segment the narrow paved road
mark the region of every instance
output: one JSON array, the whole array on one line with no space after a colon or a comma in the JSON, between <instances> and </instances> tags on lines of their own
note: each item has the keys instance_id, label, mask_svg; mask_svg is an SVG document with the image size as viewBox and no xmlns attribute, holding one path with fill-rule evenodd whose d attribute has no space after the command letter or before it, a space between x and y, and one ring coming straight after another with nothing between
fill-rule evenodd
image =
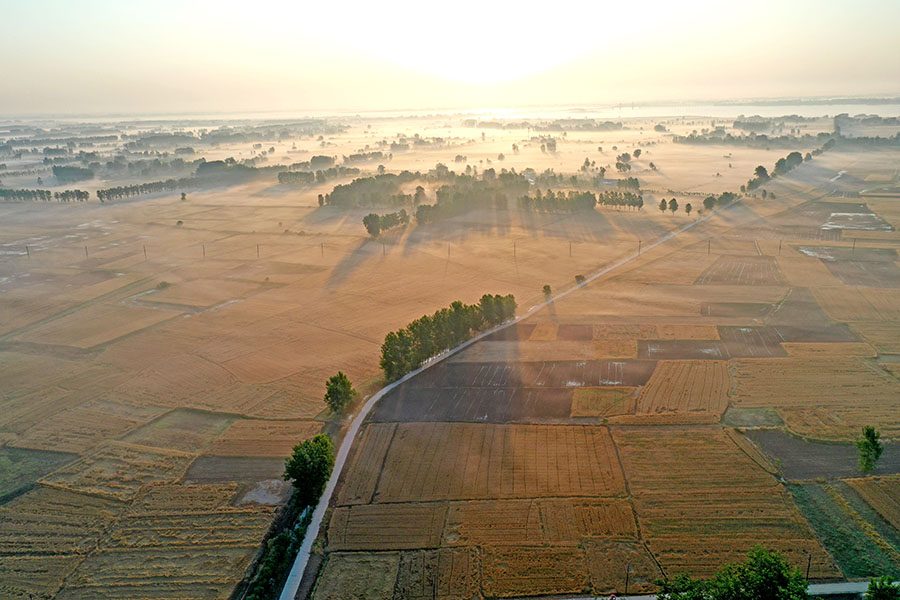
<instances>
[{"instance_id":1,"label":"narrow paved road","mask_svg":"<svg viewBox=\"0 0 900 600\"><path fill-rule=\"evenodd\" d=\"M354 440L366 417L380 399L401 384L434 365L470 346L485 337L527 318L557 300L564 298L578 289L615 270L680 234L706 221L718 213L730 209L739 199L726 206L667 234L655 242L644 247L639 254L636 252L617 262L596 272L584 281L531 308L523 315L480 334L432 359L421 367L409 373L399 380L384 387L367 400L352 422L338 450L333 471L319 502L314 511L304 539L280 596L280 600L294 600L309 559L312 544L317 537L326 511Z\"/></svg>"}]
</instances>

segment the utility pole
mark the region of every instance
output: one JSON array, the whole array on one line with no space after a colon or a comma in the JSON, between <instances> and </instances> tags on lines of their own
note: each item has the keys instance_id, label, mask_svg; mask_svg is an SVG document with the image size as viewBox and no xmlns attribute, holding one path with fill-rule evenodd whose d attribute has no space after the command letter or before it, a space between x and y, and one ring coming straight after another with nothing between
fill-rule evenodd
<instances>
[{"instance_id":1,"label":"utility pole","mask_svg":"<svg viewBox=\"0 0 900 600\"><path fill-rule=\"evenodd\" d=\"M321 250L322 258L324 258L324 242L322 242L321 245Z\"/></svg>"},{"instance_id":2,"label":"utility pole","mask_svg":"<svg viewBox=\"0 0 900 600\"><path fill-rule=\"evenodd\" d=\"M639 238L638 255L639 257L641 253L641 251L642 239L641 241Z\"/></svg>"},{"instance_id":3,"label":"utility pole","mask_svg":"<svg viewBox=\"0 0 900 600\"><path fill-rule=\"evenodd\" d=\"M781 255L782 246L783 240L779 240L779 245L778 254Z\"/></svg>"},{"instance_id":4,"label":"utility pole","mask_svg":"<svg viewBox=\"0 0 900 600\"><path fill-rule=\"evenodd\" d=\"M811 564L811 553L808 553L808 561L806 573L806 578L808 581L810 572Z\"/></svg>"},{"instance_id":5,"label":"utility pole","mask_svg":"<svg viewBox=\"0 0 900 600\"><path fill-rule=\"evenodd\" d=\"M202 244L202 255L205 260L206 255L205 248L205 244Z\"/></svg>"},{"instance_id":6,"label":"utility pole","mask_svg":"<svg viewBox=\"0 0 900 600\"><path fill-rule=\"evenodd\" d=\"M710 254L711 250L711 239L712 238L708 239L708 255Z\"/></svg>"},{"instance_id":7,"label":"utility pole","mask_svg":"<svg viewBox=\"0 0 900 600\"><path fill-rule=\"evenodd\" d=\"M30 250L28 246L29 245L25 245L26 253L29 260L30 258Z\"/></svg>"},{"instance_id":8,"label":"utility pole","mask_svg":"<svg viewBox=\"0 0 900 600\"><path fill-rule=\"evenodd\" d=\"M569 245L569 257L573 256L572 255L572 243L570 240Z\"/></svg>"},{"instance_id":9,"label":"utility pole","mask_svg":"<svg viewBox=\"0 0 900 600\"><path fill-rule=\"evenodd\" d=\"M258 259L260 256L260 245L258 244L256 244L256 253Z\"/></svg>"},{"instance_id":10,"label":"utility pole","mask_svg":"<svg viewBox=\"0 0 900 600\"><path fill-rule=\"evenodd\" d=\"M88 250L87 246L84 246L85 257L88 258Z\"/></svg>"},{"instance_id":11,"label":"utility pole","mask_svg":"<svg viewBox=\"0 0 900 600\"><path fill-rule=\"evenodd\" d=\"M143 245L143 250L144 258L145 262L147 259L147 254L146 245Z\"/></svg>"}]
</instances>

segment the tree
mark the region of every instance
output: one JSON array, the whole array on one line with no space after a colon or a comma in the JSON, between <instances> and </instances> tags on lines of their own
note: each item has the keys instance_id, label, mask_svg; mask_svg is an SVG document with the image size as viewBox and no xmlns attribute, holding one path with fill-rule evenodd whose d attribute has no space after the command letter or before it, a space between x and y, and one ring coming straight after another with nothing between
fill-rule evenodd
<instances>
[{"instance_id":1,"label":"tree","mask_svg":"<svg viewBox=\"0 0 900 600\"><path fill-rule=\"evenodd\" d=\"M715 207L716 201L715 196L709 195L703 201L703 205L706 210L711 210Z\"/></svg>"},{"instance_id":2,"label":"tree","mask_svg":"<svg viewBox=\"0 0 900 600\"><path fill-rule=\"evenodd\" d=\"M807 590L808 583L798 568L791 568L780 553L768 551L758 545L748 555L745 563L724 565L710 580L696 580L687 575L683 574L670 581L659 581L660 592L656 595L658 600L805 600L809 598Z\"/></svg>"},{"instance_id":3,"label":"tree","mask_svg":"<svg viewBox=\"0 0 900 600\"><path fill-rule=\"evenodd\" d=\"M880 441L880 433L872 426L865 426L862 430L861 436L857 439L856 444L859 455L859 464L861 471L866 472L870 471L874 468L884 449Z\"/></svg>"},{"instance_id":4,"label":"tree","mask_svg":"<svg viewBox=\"0 0 900 600\"><path fill-rule=\"evenodd\" d=\"M639 148L634 150L633 155L635 159L639 158L642 152L643 151Z\"/></svg>"},{"instance_id":5,"label":"tree","mask_svg":"<svg viewBox=\"0 0 900 600\"><path fill-rule=\"evenodd\" d=\"M416 187L415 192L413 199L414 203L418 205L424 202L427 198L425 190L421 185Z\"/></svg>"},{"instance_id":6,"label":"tree","mask_svg":"<svg viewBox=\"0 0 900 600\"><path fill-rule=\"evenodd\" d=\"M692 211L692 207L691 203L687 203L685 206L685 211L687 215L691 215L690 214Z\"/></svg>"},{"instance_id":7,"label":"tree","mask_svg":"<svg viewBox=\"0 0 900 600\"><path fill-rule=\"evenodd\" d=\"M900 583L894 583L889 576L883 576L871 580L867 591L863 600L900 600Z\"/></svg>"},{"instance_id":8,"label":"tree","mask_svg":"<svg viewBox=\"0 0 900 600\"><path fill-rule=\"evenodd\" d=\"M678 210L679 206L677 200L673 198L669 200L668 205L668 209L674 214Z\"/></svg>"},{"instance_id":9,"label":"tree","mask_svg":"<svg viewBox=\"0 0 900 600\"><path fill-rule=\"evenodd\" d=\"M294 486L302 504L307 505L312 505L316 503L321 495L329 478L334 464L335 456L334 444L328 434L319 434L293 447L292 455L285 462L284 481L292 480Z\"/></svg>"},{"instance_id":10,"label":"tree","mask_svg":"<svg viewBox=\"0 0 900 600\"><path fill-rule=\"evenodd\" d=\"M661 199L659 205L659 209L662 213L666 211L668 207L667 203L665 199Z\"/></svg>"},{"instance_id":11,"label":"tree","mask_svg":"<svg viewBox=\"0 0 900 600\"><path fill-rule=\"evenodd\" d=\"M185 201L186 199L186 194L187 193L183 192L181 194L181 201Z\"/></svg>"},{"instance_id":12,"label":"tree","mask_svg":"<svg viewBox=\"0 0 900 600\"><path fill-rule=\"evenodd\" d=\"M319 207L325 206L324 205L325 203L323 194L318 194L318 203Z\"/></svg>"},{"instance_id":13,"label":"tree","mask_svg":"<svg viewBox=\"0 0 900 600\"><path fill-rule=\"evenodd\" d=\"M759 179L764 181L769 179L769 175L765 166L759 165L754 170L755 177Z\"/></svg>"},{"instance_id":14,"label":"tree","mask_svg":"<svg viewBox=\"0 0 900 600\"><path fill-rule=\"evenodd\" d=\"M550 285L546 283L543 287L543 294L547 297L549 298L552 294L552 290Z\"/></svg>"},{"instance_id":15,"label":"tree","mask_svg":"<svg viewBox=\"0 0 900 600\"><path fill-rule=\"evenodd\" d=\"M370 213L363 218L363 223L367 231L372 238L377 237L381 230L381 218L376 213Z\"/></svg>"},{"instance_id":16,"label":"tree","mask_svg":"<svg viewBox=\"0 0 900 600\"><path fill-rule=\"evenodd\" d=\"M354 398L356 394L349 379L343 372L339 371L336 375L332 376L326 383L326 392L324 398L331 411L336 414L342 413Z\"/></svg>"}]
</instances>

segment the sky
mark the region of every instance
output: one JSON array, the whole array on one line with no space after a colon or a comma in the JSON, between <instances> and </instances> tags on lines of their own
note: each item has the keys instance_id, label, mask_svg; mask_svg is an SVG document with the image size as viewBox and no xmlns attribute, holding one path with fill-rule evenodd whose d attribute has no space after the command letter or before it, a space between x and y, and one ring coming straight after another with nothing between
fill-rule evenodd
<instances>
[{"instance_id":1,"label":"sky","mask_svg":"<svg viewBox=\"0 0 900 600\"><path fill-rule=\"evenodd\" d=\"M506 107L545 105L585 105L762 98L877 95L900 96L900 0L691 1L645 0L626 2L555 0L551 2L468 0L449 2L386 0L361 2L153 0L0 0L0 115L78 115L261 111L345 111Z\"/></svg>"}]
</instances>

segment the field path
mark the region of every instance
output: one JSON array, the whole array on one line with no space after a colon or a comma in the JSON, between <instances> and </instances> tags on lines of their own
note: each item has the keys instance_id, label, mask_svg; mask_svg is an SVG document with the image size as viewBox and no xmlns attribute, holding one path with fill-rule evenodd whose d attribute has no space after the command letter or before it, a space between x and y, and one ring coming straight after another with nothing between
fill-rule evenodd
<instances>
[{"instance_id":1,"label":"field path","mask_svg":"<svg viewBox=\"0 0 900 600\"><path fill-rule=\"evenodd\" d=\"M729 209L742 200L738 198L724 207L667 234L653 243L643 247L642 251L633 253L613 264L603 268L572 287L528 309L526 313L496 327L480 334L432 359L400 379L384 387L367 400L353 420L337 452L334 467L330 478L314 511L303 541L281 593L280 600L293 600L296 596L309 559L312 544L318 536L325 513L344 467L352 445L365 419L380 399L401 384L413 378L423 371L492 334L528 318L535 313L633 260L714 216Z\"/></svg>"}]
</instances>

